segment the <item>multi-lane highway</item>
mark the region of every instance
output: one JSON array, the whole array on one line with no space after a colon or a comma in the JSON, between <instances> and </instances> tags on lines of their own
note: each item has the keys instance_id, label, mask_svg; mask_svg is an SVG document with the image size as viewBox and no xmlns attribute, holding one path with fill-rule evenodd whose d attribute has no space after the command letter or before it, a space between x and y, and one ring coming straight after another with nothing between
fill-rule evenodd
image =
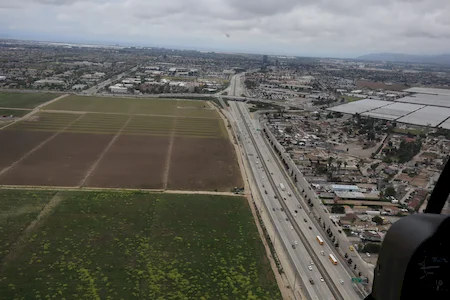
<instances>
[{"instance_id":1,"label":"multi-lane highway","mask_svg":"<svg viewBox=\"0 0 450 300\"><path fill-rule=\"evenodd\" d=\"M264 167L265 161L260 159L258 150L252 142L252 136L247 129L246 124L240 116L240 112L236 103L230 103L231 110L241 143L242 148L245 152L253 175L256 180L257 188L261 193L261 197L264 203L264 207L262 212L269 215L277 233L277 236L272 237L272 243L282 243L291 263L297 271L299 279L296 277L292 285L297 287L302 286L304 293L308 295L308 299L335 299L325 282L321 282L322 275L315 265L310 265L312 259L301 242L300 238L295 230L290 228L293 226L286 220L287 216L278 203L274 205L274 197L277 193L277 188L272 185L269 174ZM311 278L314 282L314 284L309 283Z\"/></svg>"},{"instance_id":2,"label":"multi-lane highway","mask_svg":"<svg viewBox=\"0 0 450 300\"><path fill-rule=\"evenodd\" d=\"M320 198L316 195L311 186L298 169L288 154L272 134L269 129L265 126L266 132L276 148L280 151L283 159L287 164L289 170L295 174L297 181L295 185L298 191L302 191L298 198L303 200L306 196L315 205L311 210L311 214L314 218L313 221L323 234L326 235L324 228L326 228L330 230L334 238L333 243L329 238L323 239L332 247L335 243L339 243L339 248L335 250L342 255L336 257L346 266L349 273L354 273L354 277L368 277L371 281L373 277L373 268L363 261L359 254L355 251L350 250L351 243L343 232L343 228L340 228L337 223L330 220L330 216L327 209L322 204ZM346 253L352 260L352 264L347 265L347 259L343 259ZM290 181L285 171L284 173L285 177L288 182ZM359 286L359 290L363 291L363 286ZM370 288L370 284L364 287L366 288ZM367 295L367 291L363 293Z\"/></svg>"},{"instance_id":3,"label":"multi-lane highway","mask_svg":"<svg viewBox=\"0 0 450 300\"><path fill-rule=\"evenodd\" d=\"M241 97L242 95L246 96L246 91L245 86L243 83L243 81L245 77L245 73L240 73L231 77L229 87L222 92L226 91L229 96Z\"/></svg>"},{"instance_id":4,"label":"multi-lane highway","mask_svg":"<svg viewBox=\"0 0 450 300\"><path fill-rule=\"evenodd\" d=\"M361 299L362 297L357 294L351 282L351 276L341 264L333 265L328 256L334 250L326 243L320 246L315 237L321 234L312 223L307 207L300 203L296 193L286 181L278 162L262 137L259 126L256 122L252 122L245 104L241 103L230 102L231 112L235 119L242 145L244 149L258 189L263 199L265 212L269 215L279 235L279 240L284 244L284 248L288 254L292 263L300 276L303 288L310 299ZM283 188L279 188L281 183L285 184ZM315 284L309 283L311 278Z\"/></svg>"}]
</instances>

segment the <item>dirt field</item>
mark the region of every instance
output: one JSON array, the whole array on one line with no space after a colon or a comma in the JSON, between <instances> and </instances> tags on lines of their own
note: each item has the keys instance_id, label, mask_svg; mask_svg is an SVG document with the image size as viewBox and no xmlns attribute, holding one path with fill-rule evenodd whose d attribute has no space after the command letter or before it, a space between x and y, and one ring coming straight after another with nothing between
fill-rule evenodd
<instances>
[{"instance_id":1,"label":"dirt field","mask_svg":"<svg viewBox=\"0 0 450 300\"><path fill-rule=\"evenodd\" d=\"M138 188L144 188L161 189L163 186L163 173L166 160L169 141L169 137L154 137L138 136L122 135L112 146L100 162L90 177L89 177L84 186L95 187Z\"/></svg>"},{"instance_id":2,"label":"dirt field","mask_svg":"<svg viewBox=\"0 0 450 300\"><path fill-rule=\"evenodd\" d=\"M408 88L410 87L402 84L396 84L388 85L382 82L378 82L361 80L357 80L355 85L359 88L381 89L388 90L397 91L401 91Z\"/></svg>"},{"instance_id":3,"label":"dirt field","mask_svg":"<svg viewBox=\"0 0 450 300\"><path fill-rule=\"evenodd\" d=\"M61 99L49 105L52 109L64 109L64 111L49 110L37 113L0 131L0 141L6 144L0 150L0 173L0 184L9 185L77 186L96 187L204 190L215 190L228 191L233 187L243 185L232 145L227 136L225 127L220 117L205 101L198 101L106 98L96 97L75 97L70 96ZM56 133L56 136L19 162L10 169L5 169L20 159L27 153ZM89 113L85 111L107 111Z\"/></svg>"},{"instance_id":4,"label":"dirt field","mask_svg":"<svg viewBox=\"0 0 450 300\"><path fill-rule=\"evenodd\" d=\"M93 135L66 133L61 133L14 167L5 173L0 178L0 184L5 185L14 185L75 186L83 179L85 174L112 138L112 135Z\"/></svg>"},{"instance_id":5,"label":"dirt field","mask_svg":"<svg viewBox=\"0 0 450 300\"><path fill-rule=\"evenodd\" d=\"M40 113L31 116L25 120L18 122L7 128L7 130L16 130L39 131L58 132L81 116L77 114L62 113L60 114Z\"/></svg>"},{"instance_id":6,"label":"dirt field","mask_svg":"<svg viewBox=\"0 0 450 300\"><path fill-rule=\"evenodd\" d=\"M183 138L175 138L173 148L172 158L169 177L168 188L182 190L194 190L217 189L220 191L227 190L231 187L237 186L239 187L243 185L238 164L235 155L234 150L230 142L225 139L205 139Z\"/></svg>"},{"instance_id":7,"label":"dirt field","mask_svg":"<svg viewBox=\"0 0 450 300\"><path fill-rule=\"evenodd\" d=\"M19 159L29 151L38 145L52 135L52 133L44 132L13 131L6 131L2 130L4 131L0 131L0 172L5 168L9 166Z\"/></svg>"}]
</instances>

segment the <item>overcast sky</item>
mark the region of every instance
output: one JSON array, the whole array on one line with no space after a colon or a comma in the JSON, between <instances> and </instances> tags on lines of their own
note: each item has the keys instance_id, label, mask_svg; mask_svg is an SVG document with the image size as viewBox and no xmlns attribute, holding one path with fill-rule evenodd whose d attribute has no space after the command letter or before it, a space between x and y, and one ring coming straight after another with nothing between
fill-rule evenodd
<instances>
[{"instance_id":1,"label":"overcast sky","mask_svg":"<svg viewBox=\"0 0 450 300\"><path fill-rule=\"evenodd\" d=\"M0 37L60 41L123 43L150 46L159 46L273 54L345 57L351 57L369 53L388 52L419 54L431 54L450 53L450 0L444 0L0 0Z\"/></svg>"}]
</instances>

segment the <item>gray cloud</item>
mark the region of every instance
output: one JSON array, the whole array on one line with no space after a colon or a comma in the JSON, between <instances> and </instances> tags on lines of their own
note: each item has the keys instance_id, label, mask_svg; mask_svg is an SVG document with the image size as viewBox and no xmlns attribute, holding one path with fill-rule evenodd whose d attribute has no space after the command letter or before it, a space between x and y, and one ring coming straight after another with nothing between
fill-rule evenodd
<instances>
[{"instance_id":1,"label":"gray cloud","mask_svg":"<svg viewBox=\"0 0 450 300\"><path fill-rule=\"evenodd\" d=\"M63 35L68 40L82 39L100 41L111 41L158 45L166 44L193 47L209 47L226 50L241 49L257 52L310 55L350 55L381 51L416 53L431 53L450 52L450 3L446 0L248 0L101 0L20 0L11 5L9 0L0 0L0 18L2 24L6 26L8 36L25 32L36 36L52 34L60 39Z\"/></svg>"}]
</instances>

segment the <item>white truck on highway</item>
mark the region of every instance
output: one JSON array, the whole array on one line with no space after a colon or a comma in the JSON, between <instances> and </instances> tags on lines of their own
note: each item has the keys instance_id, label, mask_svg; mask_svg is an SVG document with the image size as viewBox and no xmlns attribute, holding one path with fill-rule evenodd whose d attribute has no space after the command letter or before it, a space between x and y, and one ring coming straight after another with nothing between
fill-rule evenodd
<instances>
[{"instance_id":1,"label":"white truck on highway","mask_svg":"<svg viewBox=\"0 0 450 300\"><path fill-rule=\"evenodd\" d=\"M285 187L283 183L280 183L279 186L282 191L285 191Z\"/></svg>"}]
</instances>

